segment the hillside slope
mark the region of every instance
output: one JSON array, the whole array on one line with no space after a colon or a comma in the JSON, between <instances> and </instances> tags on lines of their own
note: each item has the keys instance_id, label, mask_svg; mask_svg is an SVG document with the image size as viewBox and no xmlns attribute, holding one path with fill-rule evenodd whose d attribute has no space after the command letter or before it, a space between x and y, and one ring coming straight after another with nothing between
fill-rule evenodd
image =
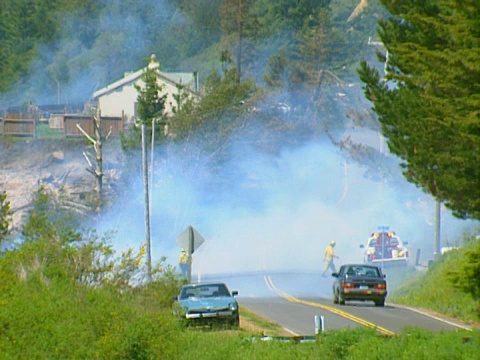
<instances>
[{"instance_id":1,"label":"hillside slope","mask_svg":"<svg viewBox=\"0 0 480 360\"><path fill-rule=\"evenodd\" d=\"M7 192L7 199L13 212L13 220L12 225L14 230L18 228L23 216L28 209L32 199L32 195L41 184L56 192L63 190L71 202L80 204L85 195L95 189L95 177L86 170L88 164L83 154L84 151L89 151L87 142L81 139L75 140L48 140L26 139L0 139L0 189ZM106 191L110 189L111 184L119 178L121 173L119 166L122 160L122 154L118 141L114 140L106 144L104 151L104 171L105 175L104 182Z\"/></svg>"}]
</instances>

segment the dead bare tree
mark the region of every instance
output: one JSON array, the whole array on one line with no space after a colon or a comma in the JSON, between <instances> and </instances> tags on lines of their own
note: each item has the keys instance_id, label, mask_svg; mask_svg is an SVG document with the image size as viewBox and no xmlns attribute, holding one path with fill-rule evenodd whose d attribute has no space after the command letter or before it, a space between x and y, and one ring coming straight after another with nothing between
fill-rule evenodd
<instances>
[{"instance_id":1,"label":"dead bare tree","mask_svg":"<svg viewBox=\"0 0 480 360\"><path fill-rule=\"evenodd\" d=\"M97 183L97 192L99 200L99 203L101 203L102 195L103 175L103 158L102 149L104 141L108 139L112 132L112 126L104 137L101 131L101 112L98 108L96 115L92 116L92 120L94 132L93 137L89 134L77 123L76 126L89 141L93 144L94 154L90 152L84 151L83 154L89 166L85 169L94 175L96 179Z\"/></svg>"}]
</instances>

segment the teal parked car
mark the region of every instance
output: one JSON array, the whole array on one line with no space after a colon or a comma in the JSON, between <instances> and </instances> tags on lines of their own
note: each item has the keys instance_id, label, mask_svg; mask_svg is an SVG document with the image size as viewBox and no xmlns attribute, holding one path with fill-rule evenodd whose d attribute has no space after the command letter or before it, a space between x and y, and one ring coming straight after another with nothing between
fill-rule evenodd
<instances>
[{"instance_id":1,"label":"teal parked car","mask_svg":"<svg viewBox=\"0 0 480 360\"><path fill-rule=\"evenodd\" d=\"M234 291L230 292L225 283L205 283L187 284L183 286L179 294L175 299L174 312L177 316L186 320L189 325L208 325L221 324L228 325L232 327L239 327L240 321L238 303L234 297L238 295L238 291Z\"/></svg>"}]
</instances>

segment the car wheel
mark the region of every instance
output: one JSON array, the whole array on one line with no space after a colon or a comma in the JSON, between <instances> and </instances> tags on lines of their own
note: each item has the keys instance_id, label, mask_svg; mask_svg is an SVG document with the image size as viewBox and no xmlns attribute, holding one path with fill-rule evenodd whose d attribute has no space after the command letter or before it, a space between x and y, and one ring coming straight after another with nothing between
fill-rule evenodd
<instances>
[{"instance_id":1,"label":"car wheel","mask_svg":"<svg viewBox=\"0 0 480 360\"><path fill-rule=\"evenodd\" d=\"M341 305L345 305L345 300L340 293L339 295L338 293L339 297L339 304Z\"/></svg>"},{"instance_id":2,"label":"car wheel","mask_svg":"<svg viewBox=\"0 0 480 360\"><path fill-rule=\"evenodd\" d=\"M375 306L382 307L384 306L385 302L385 300L383 299L381 300L376 300L375 302Z\"/></svg>"},{"instance_id":3,"label":"car wheel","mask_svg":"<svg viewBox=\"0 0 480 360\"><path fill-rule=\"evenodd\" d=\"M333 302L334 304L338 304L339 303L338 296L336 291L334 291L334 297Z\"/></svg>"},{"instance_id":4,"label":"car wheel","mask_svg":"<svg viewBox=\"0 0 480 360\"><path fill-rule=\"evenodd\" d=\"M240 325L240 320L238 315L234 320L231 321L231 326L234 328L238 328Z\"/></svg>"}]
</instances>

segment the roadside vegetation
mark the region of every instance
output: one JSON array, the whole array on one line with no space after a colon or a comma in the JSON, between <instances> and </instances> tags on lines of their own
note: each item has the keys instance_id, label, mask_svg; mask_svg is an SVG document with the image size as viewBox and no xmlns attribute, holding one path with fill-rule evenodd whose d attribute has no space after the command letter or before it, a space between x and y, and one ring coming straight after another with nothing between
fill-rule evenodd
<instances>
[{"instance_id":1,"label":"roadside vegetation","mask_svg":"<svg viewBox=\"0 0 480 360\"><path fill-rule=\"evenodd\" d=\"M411 280L401 286L389 296L389 301L396 303L417 307L431 310L449 317L460 319L468 323L480 323L480 317L480 239L477 234L464 234L463 245L440 256L429 268L427 272L412 272L409 276Z\"/></svg>"},{"instance_id":2,"label":"roadside vegetation","mask_svg":"<svg viewBox=\"0 0 480 360\"><path fill-rule=\"evenodd\" d=\"M42 187L35 195L34 205L23 225L21 238L12 246L0 253L0 351L3 359L28 359L33 358L66 359L206 359L387 359L394 354L397 359L425 359L435 357L441 359L473 359L480 350L480 330L434 333L416 328L406 329L403 333L393 337L382 337L372 329L365 328L325 332L310 341L285 337L278 325L269 322L244 309L241 318L253 326L236 330L189 328L173 316L172 309L173 298L180 289L182 282L174 269L161 263L155 264L152 283L145 283L145 248L133 249L116 254L110 245L115 234L97 234L92 231L79 229L75 216L69 213ZM474 323L480 319L478 304L478 282L470 276L478 271L479 240L471 237L462 248L445 255L427 271L403 288L390 299L409 305L420 306ZM10 213L7 195L1 197L1 229L8 229ZM9 235L7 231L2 231L0 240L3 244Z\"/></svg>"}]
</instances>

